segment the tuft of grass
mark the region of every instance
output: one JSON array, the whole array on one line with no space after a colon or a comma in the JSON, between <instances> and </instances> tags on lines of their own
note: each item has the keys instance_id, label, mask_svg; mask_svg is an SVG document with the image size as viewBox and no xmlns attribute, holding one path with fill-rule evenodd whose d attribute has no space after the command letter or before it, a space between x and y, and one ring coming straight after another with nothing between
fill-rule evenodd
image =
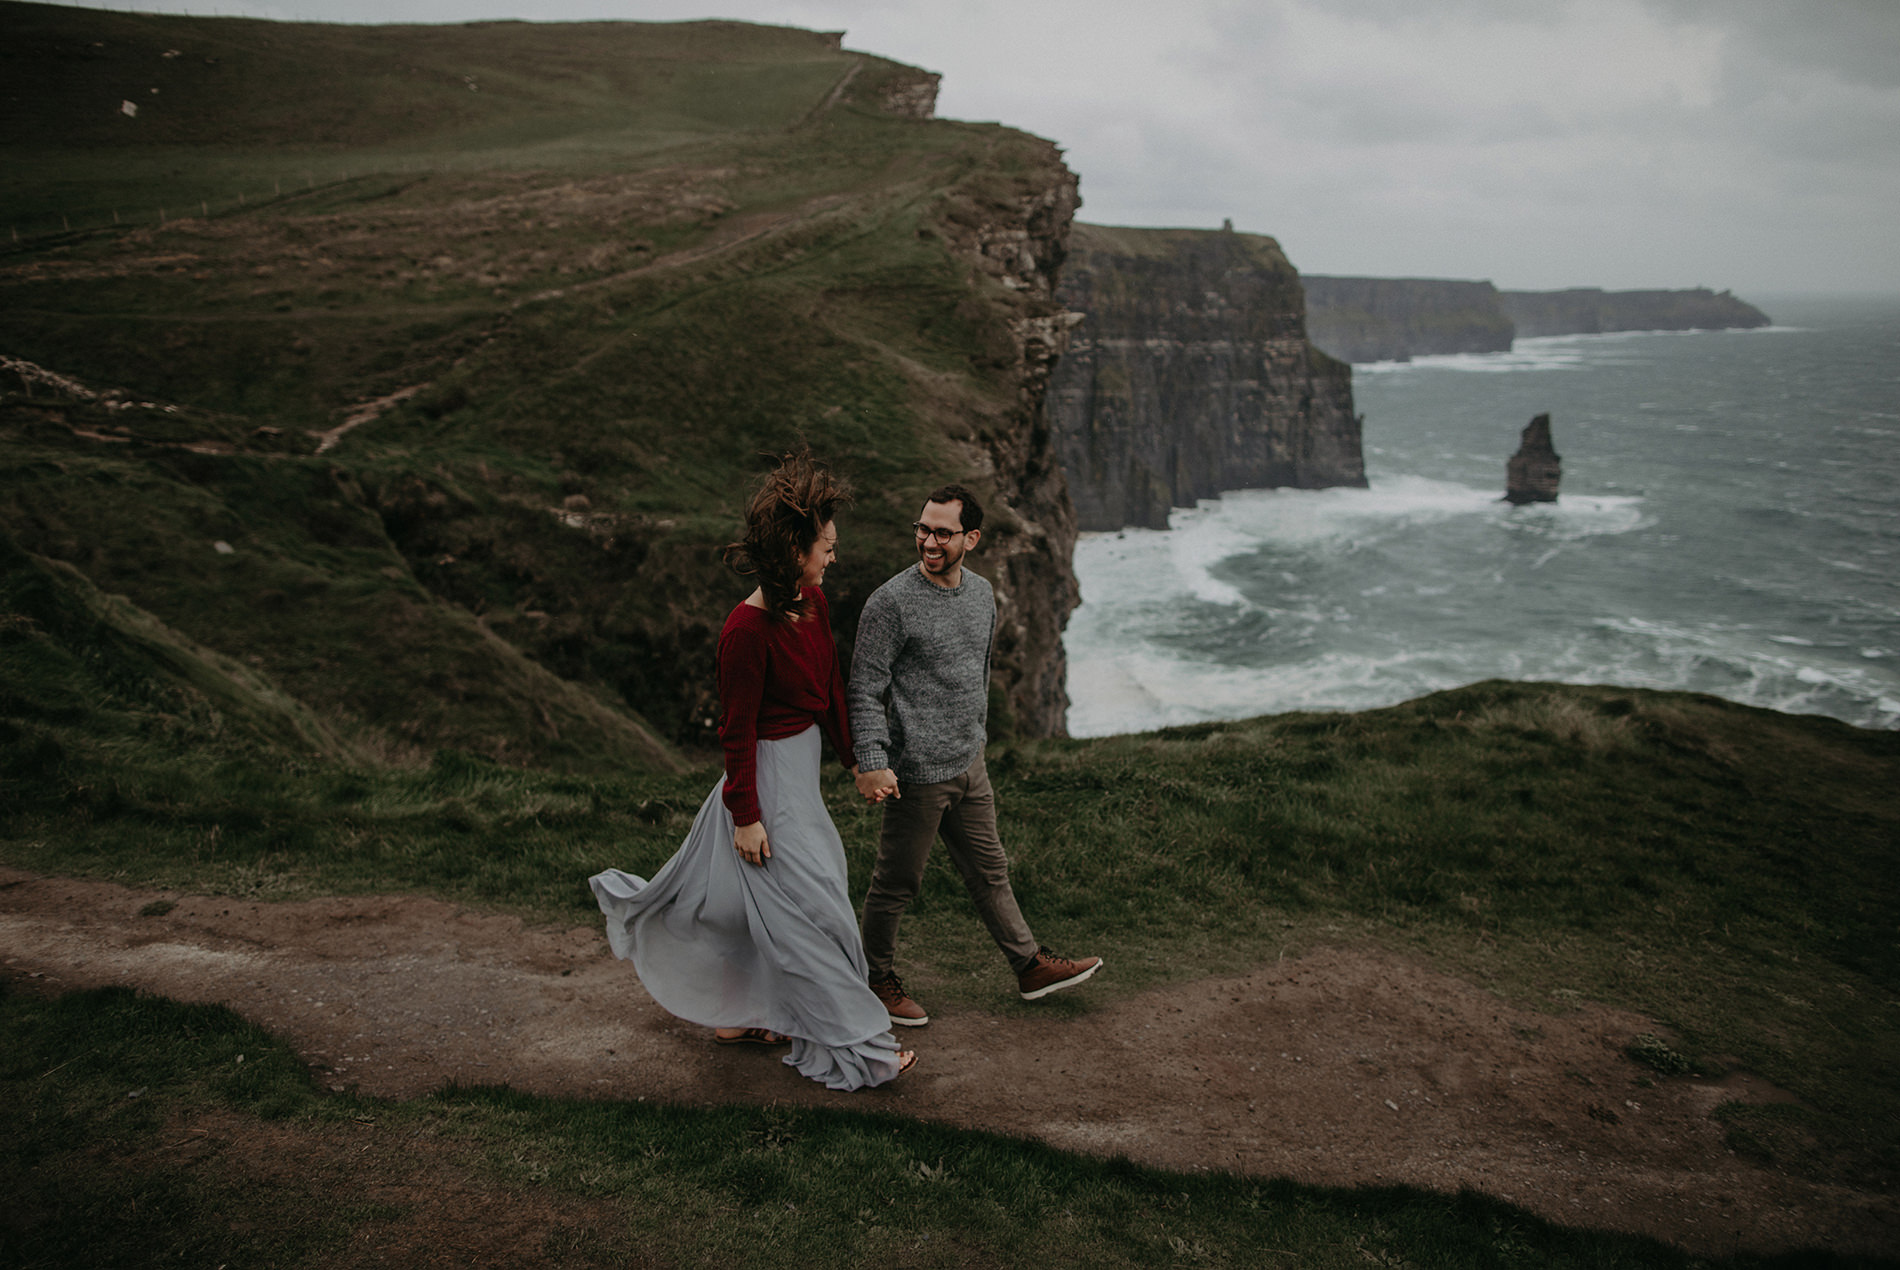
<instances>
[{"instance_id":1,"label":"tuft of grass","mask_svg":"<svg viewBox=\"0 0 1900 1270\"><path fill-rule=\"evenodd\" d=\"M1686 1076L1694 1070L1694 1064L1653 1033L1643 1032L1633 1037L1625 1047L1625 1052L1633 1059L1659 1073L1668 1076Z\"/></svg>"},{"instance_id":2,"label":"tuft of grass","mask_svg":"<svg viewBox=\"0 0 1900 1270\"><path fill-rule=\"evenodd\" d=\"M0 1104L8 1107L9 1151L0 1160L0 1253L11 1266L214 1263L331 1265L371 1247L399 1258L493 1259L501 1239L513 1264L712 1264L786 1255L811 1264L936 1266L1365 1265L1723 1266L1647 1240L1553 1226L1499 1201L1389 1187L1341 1190L1204 1173L1185 1175L1061 1152L1038 1144L858 1112L780 1107L692 1109L668 1105L542 1099L501 1088L459 1088L405 1103L319 1095L286 1047L225 1010L108 989L45 999L0 992Z\"/></svg>"}]
</instances>

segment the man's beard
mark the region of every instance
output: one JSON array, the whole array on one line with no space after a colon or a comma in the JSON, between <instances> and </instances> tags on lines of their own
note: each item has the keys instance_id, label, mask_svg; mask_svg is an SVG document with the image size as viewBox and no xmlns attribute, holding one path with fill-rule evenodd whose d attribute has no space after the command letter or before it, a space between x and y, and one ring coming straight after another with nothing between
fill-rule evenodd
<instances>
[{"instance_id":1,"label":"man's beard","mask_svg":"<svg viewBox=\"0 0 1900 1270\"><path fill-rule=\"evenodd\" d=\"M937 573L946 573L952 570L961 560L963 553L962 549L953 549L947 544L938 549L934 543L927 543L918 547L921 562L927 571ZM927 553L934 548L943 552L939 560L933 562Z\"/></svg>"}]
</instances>

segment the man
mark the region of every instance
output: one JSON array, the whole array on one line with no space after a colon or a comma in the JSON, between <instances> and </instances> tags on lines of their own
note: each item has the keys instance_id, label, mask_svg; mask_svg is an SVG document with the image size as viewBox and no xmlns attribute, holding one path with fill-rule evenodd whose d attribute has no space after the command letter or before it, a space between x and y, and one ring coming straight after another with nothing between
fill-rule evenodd
<instances>
[{"instance_id":1,"label":"man","mask_svg":"<svg viewBox=\"0 0 1900 1270\"><path fill-rule=\"evenodd\" d=\"M1098 957L1070 961L1037 944L1019 910L1008 879L1006 855L997 833L993 793L983 763L995 606L989 581L962 566L978 542L984 510L969 489L952 483L931 493L914 528L920 559L872 593L859 620L848 698L862 795L885 806L879 850L862 917L862 934L872 987L897 1026L923 1026L930 1016L904 989L893 968L899 919L918 891L933 839L941 835L985 925L1009 961L1023 999L1036 999L1087 980L1102 964Z\"/></svg>"}]
</instances>

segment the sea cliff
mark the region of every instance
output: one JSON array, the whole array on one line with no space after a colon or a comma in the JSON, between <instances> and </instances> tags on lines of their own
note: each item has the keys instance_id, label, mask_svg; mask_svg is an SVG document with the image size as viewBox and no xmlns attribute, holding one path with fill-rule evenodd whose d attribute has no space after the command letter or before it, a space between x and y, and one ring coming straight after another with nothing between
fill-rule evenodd
<instances>
[{"instance_id":1,"label":"sea cliff","mask_svg":"<svg viewBox=\"0 0 1900 1270\"><path fill-rule=\"evenodd\" d=\"M1500 306L1499 294L1491 282L1418 279L1391 279L1305 275L1308 332L1313 343L1333 356L1352 363L1407 360L1416 355L1509 351L1514 327Z\"/></svg>"},{"instance_id":2,"label":"sea cliff","mask_svg":"<svg viewBox=\"0 0 1900 1270\"><path fill-rule=\"evenodd\" d=\"M1081 530L1166 526L1169 509L1232 489L1286 486L1309 488L1365 484L1358 419L1352 409L1350 367L1315 348L1307 339L1302 281L1273 238L1227 230L1132 229L1076 224L1056 296L1079 317L1050 384L1045 414L1060 453Z\"/></svg>"},{"instance_id":3,"label":"sea cliff","mask_svg":"<svg viewBox=\"0 0 1900 1270\"><path fill-rule=\"evenodd\" d=\"M1550 292L1500 291L1487 281L1345 277L1306 275L1302 280L1306 289L1308 333L1315 344L1333 356L1354 363L1410 360L1413 356L1509 351L1515 338L1644 330L1751 328L1769 324L1768 315L1729 293L1701 289L1607 292L1593 287Z\"/></svg>"},{"instance_id":4,"label":"sea cliff","mask_svg":"<svg viewBox=\"0 0 1900 1270\"><path fill-rule=\"evenodd\" d=\"M1500 291L1501 307L1520 337L1529 337L1622 331L1754 328L1768 325L1771 319L1761 310L1726 291L1716 292L1705 289L1607 292L1593 287L1548 292Z\"/></svg>"}]
</instances>

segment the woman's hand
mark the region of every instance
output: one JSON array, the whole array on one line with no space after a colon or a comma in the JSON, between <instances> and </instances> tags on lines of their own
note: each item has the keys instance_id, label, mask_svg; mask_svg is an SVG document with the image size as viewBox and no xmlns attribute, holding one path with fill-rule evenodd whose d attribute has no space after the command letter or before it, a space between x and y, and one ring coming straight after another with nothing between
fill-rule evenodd
<instances>
[{"instance_id":1,"label":"woman's hand","mask_svg":"<svg viewBox=\"0 0 1900 1270\"><path fill-rule=\"evenodd\" d=\"M887 798L901 798L898 782L893 770L887 768L871 772L855 771L855 783L859 793L872 803L881 803Z\"/></svg>"},{"instance_id":2,"label":"woman's hand","mask_svg":"<svg viewBox=\"0 0 1900 1270\"><path fill-rule=\"evenodd\" d=\"M734 835L736 848L749 864L760 865L772 855L763 822L758 821L748 825L736 827Z\"/></svg>"}]
</instances>

